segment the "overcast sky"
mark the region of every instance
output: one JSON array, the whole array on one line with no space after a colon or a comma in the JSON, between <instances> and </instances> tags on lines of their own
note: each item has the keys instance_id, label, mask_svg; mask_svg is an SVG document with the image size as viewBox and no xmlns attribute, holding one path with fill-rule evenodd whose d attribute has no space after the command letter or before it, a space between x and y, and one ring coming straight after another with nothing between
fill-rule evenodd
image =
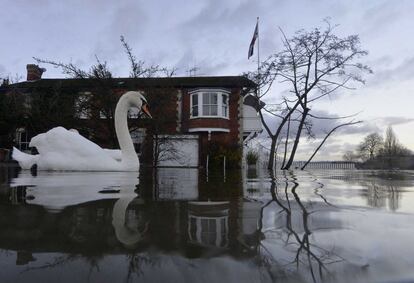
<instances>
[{"instance_id":1,"label":"overcast sky","mask_svg":"<svg viewBox=\"0 0 414 283\"><path fill-rule=\"evenodd\" d=\"M247 59L248 48L256 22L256 17L260 17L260 52L262 59L279 50L281 35L277 27L282 28L288 36L300 28L323 27L322 19L330 17L332 23L340 25L335 32L339 35L359 34L362 46L370 54L363 60L373 69L374 74L367 76L366 84L351 92L341 93L312 108L322 113L344 115L362 111L358 117L366 122L362 126L346 130L340 135L333 136L322 155L327 159L336 159L347 149L353 149L364 135L373 131L383 132L388 125L392 125L400 141L414 151L414 22L413 18L414 1L392 0L385 1L377 0L323 0L270 0L266 1L250 0L159 1L47 0L0 0L0 31L2 42L0 49L0 77L21 75L25 80L26 64L35 62L32 57L74 63L87 70L97 56L103 61L107 61L115 76L128 76L129 66L119 39L122 34L132 48L135 56L149 63L178 68L178 75L185 76L190 68L195 66L199 68L197 75L237 75L256 68L257 61ZM50 66L41 66L47 68L44 78L64 77L60 71ZM317 125L320 135L331 126L324 122ZM316 143L301 148L305 155ZM266 102L276 101L280 94L275 93Z\"/></svg>"}]
</instances>

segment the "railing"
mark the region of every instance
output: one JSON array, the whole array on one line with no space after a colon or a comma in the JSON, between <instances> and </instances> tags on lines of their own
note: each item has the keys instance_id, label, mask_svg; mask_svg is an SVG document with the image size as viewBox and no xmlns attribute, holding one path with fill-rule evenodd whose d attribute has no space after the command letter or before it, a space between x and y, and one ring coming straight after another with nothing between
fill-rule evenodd
<instances>
[{"instance_id":1,"label":"railing","mask_svg":"<svg viewBox=\"0 0 414 283\"><path fill-rule=\"evenodd\" d=\"M356 169L355 165L356 163L355 162L343 161L314 161L316 162L311 162L307 165L305 169L326 169L330 170L341 169L348 169L353 170L351 169ZM299 169L305 164L305 161L296 161L292 163L292 168Z\"/></svg>"}]
</instances>

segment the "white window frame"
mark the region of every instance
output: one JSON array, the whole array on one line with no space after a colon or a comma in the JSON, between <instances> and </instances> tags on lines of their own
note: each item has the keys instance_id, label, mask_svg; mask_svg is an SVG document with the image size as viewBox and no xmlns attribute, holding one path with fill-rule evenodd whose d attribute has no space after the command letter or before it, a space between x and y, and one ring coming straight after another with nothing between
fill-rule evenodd
<instances>
[{"instance_id":1,"label":"white window frame","mask_svg":"<svg viewBox=\"0 0 414 283\"><path fill-rule=\"evenodd\" d=\"M230 91L222 89L198 89L193 91L189 92L190 98L190 119L203 118L214 118L229 119L229 111L230 107L229 103L230 99ZM217 94L217 115L204 115L203 108L204 105L203 96L206 93L213 93ZM198 99L198 115L193 117L193 95L197 95ZM223 113L223 107L225 106L223 103L223 97L227 97L227 113Z\"/></svg>"}]
</instances>

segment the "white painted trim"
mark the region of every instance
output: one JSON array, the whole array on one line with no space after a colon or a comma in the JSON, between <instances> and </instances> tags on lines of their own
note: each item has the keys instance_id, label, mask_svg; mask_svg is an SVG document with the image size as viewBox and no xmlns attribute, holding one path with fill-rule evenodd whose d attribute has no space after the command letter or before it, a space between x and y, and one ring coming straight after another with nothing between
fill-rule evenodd
<instances>
[{"instance_id":1,"label":"white painted trim","mask_svg":"<svg viewBox=\"0 0 414 283\"><path fill-rule=\"evenodd\" d=\"M192 94L200 92L221 92L229 94L231 93L231 91L227 89L223 88L198 88L188 92L190 94Z\"/></svg>"},{"instance_id":2,"label":"white painted trim","mask_svg":"<svg viewBox=\"0 0 414 283\"><path fill-rule=\"evenodd\" d=\"M215 116L198 116L194 117L190 117L189 119L191 120L202 119L220 119L229 120L231 119L227 117Z\"/></svg>"},{"instance_id":3,"label":"white painted trim","mask_svg":"<svg viewBox=\"0 0 414 283\"><path fill-rule=\"evenodd\" d=\"M188 139L193 140L198 140L199 136L198 134L177 134L175 135L165 134L163 135L159 135L160 138L168 138L178 140L184 140Z\"/></svg>"},{"instance_id":4,"label":"white painted trim","mask_svg":"<svg viewBox=\"0 0 414 283\"><path fill-rule=\"evenodd\" d=\"M229 133L230 131L229 129L221 128L217 128L203 127L200 127L196 128L192 128L188 129L188 132L220 132L224 132Z\"/></svg>"},{"instance_id":5,"label":"white painted trim","mask_svg":"<svg viewBox=\"0 0 414 283\"><path fill-rule=\"evenodd\" d=\"M229 119L230 105L230 93L232 92L222 89L214 89L202 88L204 89L199 89L189 92L190 98L190 119L199 118L220 118ZM214 116L210 115L202 115L203 111L203 94L206 93L216 93L217 95L217 115ZM198 116L192 116L193 100L193 95L197 95L198 99ZM228 97L227 98L227 114L223 115L222 111L223 101L222 97L224 96Z\"/></svg>"}]
</instances>

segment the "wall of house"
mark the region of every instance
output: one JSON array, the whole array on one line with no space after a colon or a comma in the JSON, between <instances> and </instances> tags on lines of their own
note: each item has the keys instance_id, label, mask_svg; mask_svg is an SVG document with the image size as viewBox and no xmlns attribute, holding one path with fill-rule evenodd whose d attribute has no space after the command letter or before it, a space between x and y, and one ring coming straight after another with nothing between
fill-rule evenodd
<instances>
[{"instance_id":1,"label":"wall of house","mask_svg":"<svg viewBox=\"0 0 414 283\"><path fill-rule=\"evenodd\" d=\"M210 155L210 164L221 163L214 159L221 158L217 156L215 157L211 155L226 155L229 162L237 155L239 155L240 137L239 139L240 130L239 119L240 115L239 111L240 89L236 88L231 90L229 98L229 119L219 118L194 118L190 119L190 108L191 110L189 90L183 90L182 99L182 132L186 133L193 128L221 128L229 130L229 132L211 132L210 135L207 131L202 132L198 132L200 139L199 154L201 167L206 165L207 155Z\"/></svg>"},{"instance_id":2,"label":"wall of house","mask_svg":"<svg viewBox=\"0 0 414 283\"><path fill-rule=\"evenodd\" d=\"M103 147L117 147L113 120L102 117L100 112L101 106L100 102L114 96L120 96L128 90L141 90L147 98L153 118L150 122L145 119L129 119L129 128L145 128L147 137L146 142L150 144L154 133L173 135L180 135L191 134L199 137L199 147L200 165L205 164L206 156L211 153L213 149L219 148L232 150L239 145L242 130L240 122L241 112L240 104L241 98L240 87L231 87L243 83L239 78L183 78L171 79L171 83L156 79L157 84L150 84L146 81L141 79L133 80L129 79L104 81L98 83L88 80L66 79L42 79L40 75L28 84L24 82L16 85L18 89L28 94L32 98L37 90L43 95L39 96L46 100L51 99L51 95L44 95L45 91L54 94L56 89L66 94L69 100L59 104L67 106L65 111L52 111L58 119L52 119L50 114L46 115L42 112L42 117L46 117L47 124L40 128L40 123L36 123L39 127L31 129L29 138L39 133L58 125L76 129L84 136ZM204 81L207 88L217 88L222 86L230 91L229 98L229 119L221 118L202 118L190 119L190 98L189 91L204 87ZM87 93L91 95L98 93L95 107L88 117L81 118L76 116L76 101L80 93ZM205 131L195 132L189 132L189 128L218 128L228 130L228 132L213 132L209 134ZM152 146L146 146L146 157L141 160L151 164L152 152ZM116 98L112 101L103 102L106 106L111 105L115 108ZM63 123L61 117L67 118L67 122ZM32 73L28 68L28 73Z\"/></svg>"}]
</instances>

